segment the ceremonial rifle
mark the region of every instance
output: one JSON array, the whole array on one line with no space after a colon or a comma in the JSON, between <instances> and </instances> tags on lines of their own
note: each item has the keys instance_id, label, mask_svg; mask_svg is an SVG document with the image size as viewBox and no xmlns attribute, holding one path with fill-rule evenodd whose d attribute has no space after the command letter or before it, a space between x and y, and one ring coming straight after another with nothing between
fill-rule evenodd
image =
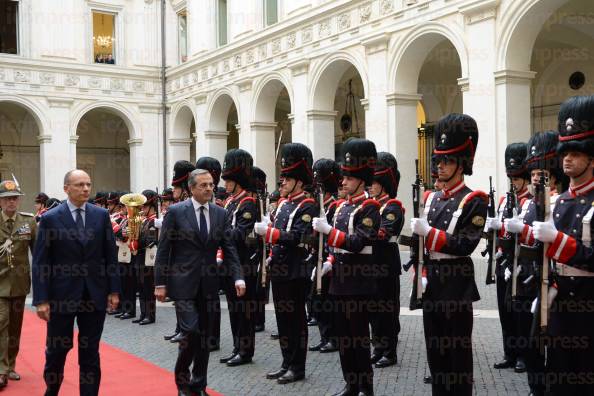
<instances>
[{"instance_id":1,"label":"ceremonial rifle","mask_svg":"<svg viewBox=\"0 0 594 396\"><path fill-rule=\"evenodd\" d=\"M480 253L484 258L488 253L488 265L485 284L486 283L487 285L495 283L495 279L494 262L496 261L497 237L497 230L492 230L488 232L487 241L487 246L485 250ZM490 186L489 193L489 197L488 216L494 219L496 212L495 191L492 184L492 178L493 177L489 176L489 182Z\"/></svg>"},{"instance_id":2,"label":"ceremonial rifle","mask_svg":"<svg viewBox=\"0 0 594 396\"><path fill-rule=\"evenodd\" d=\"M424 250L425 238L419 235L417 236L418 240L413 243L411 249L411 260L415 270L413 278L413 284L409 307L412 310L418 309L422 307L422 296L423 292L422 277L424 262ZM413 216L416 218L420 218L424 213L424 188L423 181L419 172L419 161L415 159L416 177L415 181L412 186L413 200ZM412 260L414 256L414 262Z\"/></svg>"}]
</instances>

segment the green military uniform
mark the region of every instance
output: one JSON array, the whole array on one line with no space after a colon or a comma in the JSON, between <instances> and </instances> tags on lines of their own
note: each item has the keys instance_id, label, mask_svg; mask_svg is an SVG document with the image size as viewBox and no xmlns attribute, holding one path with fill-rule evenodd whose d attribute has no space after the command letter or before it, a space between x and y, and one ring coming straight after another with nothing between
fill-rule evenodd
<instances>
[{"instance_id":1,"label":"green military uniform","mask_svg":"<svg viewBox=\"0 0 594 396\"><path fill-rule=\"evenodd\" d=\"M19 348L20 338L24 309L25 299L30 290L31 285L29 255L29 249L33 249L36 233L36 222L33 214L17 212L11 217L2 211L0 215L0 375L7 375L14 371L16 358ZM18 196L23 195L16 184L11 181L0 182L0 198Z\"/></svg>"}]
</instances>

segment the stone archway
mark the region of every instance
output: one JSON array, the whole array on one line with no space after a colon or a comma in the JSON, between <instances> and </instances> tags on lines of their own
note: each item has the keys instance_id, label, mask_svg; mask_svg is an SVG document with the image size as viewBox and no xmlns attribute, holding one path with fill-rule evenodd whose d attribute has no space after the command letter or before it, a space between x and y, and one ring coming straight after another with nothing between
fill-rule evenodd
<instances>
[{"instance_id":1,"label":"stone archway","mask_svg":"<svg viewBox=\"0 0 594 396\"><path fill-rule=\"evenodd\" d=\"M207 129L204 133L205 149L205 154L216 158L222 162L225 154L229 149L239 147L239 110L231 92L224 90L214 96L209 107L208 116Z\"/></svg>"}]
</instances>

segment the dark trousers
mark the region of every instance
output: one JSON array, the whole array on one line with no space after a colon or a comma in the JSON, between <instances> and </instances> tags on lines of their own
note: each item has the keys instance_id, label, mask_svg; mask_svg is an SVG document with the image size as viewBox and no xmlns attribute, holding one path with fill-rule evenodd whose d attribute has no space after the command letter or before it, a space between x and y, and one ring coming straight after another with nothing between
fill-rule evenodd
<instances>
[{"instance_id":1,"label":"dark trousers","mask_svg":"<svg viewBox=\"0 0 594 396\"><path fill-rule=\"evenodd\" d=\"M398 335L400 331L399 313L400 305L399 295L400 293L400 286L399 277L387 277L377 280L378 292L376 296L377 309L370 315L370 319L372 330L373 355L382 356L392 359L397 359L397 349Z\"/></svg>"},{"instance_id":2,"label":"dark trousers","mask_svg":"<svg viewBox=\"0 0 594 396\"><path fill-rule=\"evenodd\" d=\"M515 337L517 329L516 320L512 307L511 298L511 279L507 283L503 276L496 278L496 285L498 309L502 332L504 356L507 360L515 361L519 355L516 347Z\"/></svg>"},{"instance_id":3,"label":"dark trousers","mask_svg":"<svg viewBox=\"0 0 594 396\"><path fill-rule=\"evenodd\" d=\"M582 290L582 298L573 298L569 296L557 296L551 307L548 328L550 337L547 341L547 361L546 365L547 381L553 396L594 396L594 313L593 309L594 303L594 292L590 290ZM584 300L584 295L590 298Z\"/></svg>"},{"instance_id":4,"label":"dark trousers","mask_svg":"<svg viewBox=\"0 0 594 396\"><path fill-rule=\"evenodd\" d=\"M233 337L233 354L239 353L242 357L252 358L254 354L255 338L255 312L257 303L256 298L256 277L246 277L246 291L245 295L241 297L237 297L234 281L230 279L226 283L226 287L225 291L227 299L231 328Z\"/></svg>"},{"instance_id":5,"label":"dark trousers","mask_svg":"<svg viewBox=\"0 0 594 396\"><path fill-rule=\"evenodd\" d=\"M283 358L282 367L293 371L300 374L305 372L305 367L307 348L308 330L306 320L305 306L309 283L307 279L302 278L288 281L272 281L272 290L279 337L279 341Z\"/></svg>"},{"instance_id":6,"label":"dark trousers","mask_svg":"<svg viewBox=\"0 0 594 396\"><path fill-rule=\"evenodd\" d=\"M333 324L334 320L333 316L332 305L333 298L329 294L330 277L325 275L322 279L321 295L317 293L316 277L314 277L311 288L311 316L317 320L321 343L325 344L330 341L337 342L336 337L336 333Z\"/></svg>"},{"instance_id":7,"label":"dark trousers","mask_svg":"<svg viewBox=\"0 0 594 396\"><path fill-rule=\"evenodd\" d=\"M154 277L154 267L143 266L141 270L140 295L140 305L141 317L154 321L156 318L156 299L154 295L155 282Z\"/></svg>"},{"instance_id":8,"label":"dark trousers","mask_svg":"<svg viewBox=\"0 0 594 396\"><path fill-rule=\"evenodd\" d=\"M370 354L369 311L369 303L373 300L365 296L338 296L334 295L334 322L337 331L339 354L343 377L347 385L353 392L362 391L373 392L373 370L371 365Z\"/></svg>"},{"instance_id":9,"label":"dark trousers","mask_svg":"<svg viewBox=\"0 0 594 396\"><path fill-rule=\"evenodd\" d=\"M179 390L190 390L194 392L198 392L206 388L207 382L207 374L209 355L209 347L213 341L208 333L209 323L212 318L211 314L216 308L216 299L207 299L201 296L194 300L184 300L176 301L175 307L178 320L178 324L183 335L183 339L179 344L178 355L174 371L176 384Z\"/></svg>"},{"instance_id":10,"label":"dark trousers","mask_svg":"<svg viewBox=\"0 0 594 396\"><path fill-rule=\"evenodd\" d=\"M99 350L99 344L103 329L106 312L92 309L81 309L78 313L65 313L51 312L50 319L47 325L46 354L46 361L44 369L44 378L47 388L44 396L57 396L64 377L64 366L68 352L73 346L73 328L75 319L79 330L78 343L78 352L80 391L80 396L94 396L98 395L101 376Z\"/></svg>"},{"instance_id":11,"label":"dark trousers","mask_svg":"<svg viewBox=\"0 0 594 396\"><path fill-rule=\"evenodd\" d=\"M217 293L217 295L213 297L212 308L209 314L208 329L207 329L209 340L209 345L215 349L219 349L220 343L220 335L221 313L220 299ZM180 328L179 327L179 317L178 322L176 329Z\"/></svg>"},{"instance_id":12,"label":"dark trousers","mask_svg":"<svg viewBox=\"0 0 594 396\"><path fill-rule=\"evenodd\" d=\"M130 263L119 263L122 289L122 297L120 303L120 309L124 312L136 316L136 295L138 287L137 283L138 281L138 270L134 262L134 257Z\"/></svg>"},{"instance_id":13,"label":"dark trousers","mask_svg":"<svg viewBox=\"0 0 594 396\"><path fill-rule=\"evenodd\" d=\"M468 303L437 301L424 301L423 316L426 348L429 366L432 377L432 395L472 396L473 370L472 341L473 315L472 303Z\"/></svg>"}]
</instances>

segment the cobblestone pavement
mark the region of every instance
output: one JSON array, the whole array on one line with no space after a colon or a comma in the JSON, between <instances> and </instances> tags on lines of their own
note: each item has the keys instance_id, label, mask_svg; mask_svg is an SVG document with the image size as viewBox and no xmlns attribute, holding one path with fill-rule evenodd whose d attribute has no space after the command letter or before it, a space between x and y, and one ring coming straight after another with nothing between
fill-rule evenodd
<instances>
[{"instance_id":1,"label":"cobblestone pavement","mask_svg":"<svg viewBox=\"0 0 594 396\"><path fill-rule=\"evenodd\" d=\"M269 303L266 314L266 330L256 335L256 350L253 363L238 367L230 368L218 362L220 357L229 353L232 348L228 314L225 308L222 313L221 334L221 350L212 353L210 358L208 386L228 396L261 395L313 395L320 396L332 394L341 390L343 385L338 354L323 354L308 351L305 381L286 385L279 385L275 382L264 378L266 372L279 367L281 362L278 342L270 339L271 330L276 329L273 307ZM501 332L496 309L495 286L484 286L486 261L478 257L475 262L477 284L482 298L475 305L475 316L473 336L474 358L475 395L529 395L525 374L516 374L511 370L494 370L492 364L502 358ZM398 348L398 365L374 371L375 395L430 395L430 386L423 384L423 378L428 372L423 335L422 318L419 311L409 312L405 311L401 316L401 330ZM175 325L174 308L167 304L158 306L157 323L149 326L140 326L111 317L107 318L103 339L106 342L173 372L177 351L177 346L163 340L162 336L171 332ZM410 290L410 274L406 273L401 277L401 299L403 307L407 307ZM315 343L320 338L317 328L309 327L309 344ZM403 263L407 259L403 253Z\"/></svg>"}]
</instances>

